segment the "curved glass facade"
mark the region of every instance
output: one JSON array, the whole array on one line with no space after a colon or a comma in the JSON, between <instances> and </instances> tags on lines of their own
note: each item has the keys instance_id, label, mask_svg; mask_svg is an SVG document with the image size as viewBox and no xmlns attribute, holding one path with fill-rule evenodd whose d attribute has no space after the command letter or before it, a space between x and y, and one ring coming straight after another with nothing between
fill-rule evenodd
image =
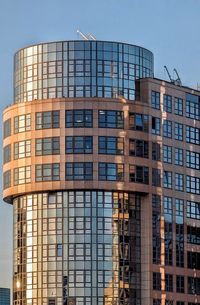
<instances>
[{"instance_id":1,"label":"curved glass facade","mask_svg":"<svg viewBox=\"0 0 200 305\"><path fill-rule=\"evenodd\" d=\"M129 193L94 191L64 191L66 192L41 193L19 197L13 200L14 210L14 304L23 304L42 305L55 304L59 305L68 304L89 305L140 304L140 207L141 203L139 195ZM128 215L132 215L131 220Z\"/></svg>"},{"instance_id":2,"label":"curved glass facade","mask_svg":"<svg viewBox=\"0 0 200 305\"><path fill-rule=\"evenodd\" d=\"M130 100L135 100L135 80L139 78L149 77L153 77L153 54L145 48L127 44L114 42L92 41L66 41L64 42L58 42L41 44L22 49L16 53L14 61L14 103L25 102L40 99L70 97L113 97L122 96Z\"/></svg>"}]
</instances>

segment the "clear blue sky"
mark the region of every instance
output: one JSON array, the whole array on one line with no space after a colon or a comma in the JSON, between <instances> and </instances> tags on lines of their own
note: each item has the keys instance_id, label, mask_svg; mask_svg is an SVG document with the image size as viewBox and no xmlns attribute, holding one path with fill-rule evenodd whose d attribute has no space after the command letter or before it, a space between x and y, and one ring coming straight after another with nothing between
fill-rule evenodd
<instances>
[{"instance_id":1,"label":"clear blue sky","mask_svg":"<svg viewBox=\"0 0 200 305\"><path fill-rule=\"evenodd\" d=\"M200 25L200 0L78 0L0 0L0 105L1 111L8 104L12 103L12 79L13 55L18 49L31 44L47 41L77 39L77 35L76 31L78 27L85 33L90 32L95 35L97 39L104 40L113 40L127 42L143 46L153 51L155 58L155 76L161 78L166 78L163 67L166 64L171 71L175 67L179 72L183 83L189 86L196 87L197 82L200 82L200 37L199 33ZM11 251L12 241L12 207L2 203L0 206L0 286L11 286L11 265L12 255Z\"/></svg>"}]
</instances>

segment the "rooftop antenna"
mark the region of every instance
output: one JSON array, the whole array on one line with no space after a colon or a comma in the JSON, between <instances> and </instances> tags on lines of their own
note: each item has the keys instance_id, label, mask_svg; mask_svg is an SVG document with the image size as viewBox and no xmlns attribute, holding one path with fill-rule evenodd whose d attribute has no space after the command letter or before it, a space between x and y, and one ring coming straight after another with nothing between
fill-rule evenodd
<instances>
[{"instance_id":1,"label":"rooftop antenna","mask_svg":"<svg viewBox=\"0 0 200 305\"><path fill-rule=\"evenodd\" d=\"M92 40L96 41L96 37L90 33L86 36L89 38L92 38Z\"/></svg>"},{"instance_id":2,"label":"rooftop antenna","mask_svg":"<svg viewBox=\"0 0 200 305\"><path fill-rule=\"evenodd\" d=\"M177 77L177 79L175 81L177 85L182 86L182 83L178 73L176 69L174 67L174 70L173 70L175 73Z\"/></svg>"},{"instance_id":3,"label":"rooftop antenna","mask_svg":"<svg viewBox=\"0 0 200 305\"><path fill-rule=\"evenodd\" d=\"M164 68L166 71L171 82L174 83L174 81L171 76L168 70L167 66L164 66Z\"/></svg>"},{"instance_id":4,"label":"rooftop antenna","mask_svg":"<svg viewBox=\"0 0 200 305\"><path fill-rule=\"evenodd\" d=\"M77 33L79 33L82 37L84 40L89 40L89 38L78 29L77 28Z\"/></svg>"}]
</instances>

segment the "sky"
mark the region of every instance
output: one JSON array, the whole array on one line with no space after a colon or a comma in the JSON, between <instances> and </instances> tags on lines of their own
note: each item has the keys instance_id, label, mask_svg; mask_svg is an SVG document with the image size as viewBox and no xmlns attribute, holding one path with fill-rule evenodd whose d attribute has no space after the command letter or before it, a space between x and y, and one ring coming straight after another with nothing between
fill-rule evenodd
<instances>
[{"instance_id":1,"label":"sky","mask_svg":"<svg viewBox=\"0 0 200 305\"><path fill-rule=\"evenodd\" d=\"M12 103L13 89L12 76L13 64L13 54L19 49L28 45L51 41L81 39L77 34L77 28L84 33L92 33L97 39L127 42L145 47L154 53L155 67L154 73L156 78L168 78L163 66L166 65L173 76L173 69L176 68L184 85L196 88L200 80L200 37L199 33L200 25L200 0L78 0L0 0L0 109L1 113L5 106ZM4 203L1 198L0 203L0 287L11 287L12 277L12 206ZM2 128L0 128L1 135L2 140ZM0 163L3 158L1 153Z\"/></svg>"}]
</instances>

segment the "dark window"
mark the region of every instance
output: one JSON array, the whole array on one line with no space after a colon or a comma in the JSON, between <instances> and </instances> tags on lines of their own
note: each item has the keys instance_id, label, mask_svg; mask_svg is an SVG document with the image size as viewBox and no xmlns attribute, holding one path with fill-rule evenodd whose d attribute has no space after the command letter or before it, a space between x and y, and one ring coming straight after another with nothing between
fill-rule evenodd
<instances>
[{"instance_id":1,"label":"dark window","mask_svg":"<svg viewBox=\"0 0 200 305\"><path fill-rule=\"evenodd\" d=\"M160 187L161 185L161 173L160 169L158 169L152 168L152 186L155 186Z\"/></svg>"},{"instance_id":2,"label":"dark window","mask_svg":"<svg viewBox=\"0 0 200 305\"><path fill-rule=\"evenodd\" d=\"M88 154L92 153L93 149L93 137L91 136L68 136L66 137L65 138L65 153L68 154Z\"/></svg>"},{"instance_id":3,"label":"dark window","mask_svg":"<svg viewBox=\"0 0 200 305\"><path fill-rule=\"evenodd\" d=\"M138 140L134 139L130 139L129 142L129 151L130 155L139 157L148 158L149 154L149 150L148 141Z\"/></svg>"},{"instance_id":4,"label":"dark window","mask_svg":"<svg viewBox=\"0 0 200 305\"><path fill-rule=\"evenodd\" d=\"M183 301L178 301L177 300L176 305L185 305L185 302ZM188 304L190 304L189 302ZM198 305L197 303L196 305Z\"/></svg>"},{"instance_id":5,"label":"dark window","mask_svg":"<svg viewBox=\"0 0 200 305\"><path fill-rule=\"evenodd\" d=\"M167 188L172 189L172 172L168 171L164 171L164 188Z\"/></svg>"},{"instance_id":6,"label":"dark window","mask_svg":"<svg viewBox=\"0 0 200 305\"><path fill-rule=\"evenodd\" d=\"M174 100L174 113L181 116L183 115L183 99L175 97Z\"/></svg>"},{"instance_id":7,"label":"dark window","mask_svg":"<svg viewBox=\"0 0 200 305\"><path fill-rule=\"evenodd\" d=\"M11 171L9 170L3 173L3 188L5 189L11 186Z\"/></svg>"},{"instance_id":8,"label":"dark window","mask_svg":"<svg viewBox=\"0 0 200 305\"><path fill-rule=\"evenodd\" d=\"M99 163L99 180L106 181L123 181L124 179L124 166L123 164L109 163Z\"/></svg>"},{"instance_id":9,"label":"dark window","mask_svg":"<svg viewBox=\"0 0 200 305\"><path fill-rule=\"evenodd\" d=\"M160 264L161 252L161 240L160 227L161 221L160 223L161 217L161 198L159 195L153 194L152 195L152 234L153 252L153 264Z\"/></svg>"},{"instance_id":10,"label":"dark window","mask_svg":"<svg viewBox=\"0 0 200 305\"><path fill-rule=\"evenodd\" d=\"M164 145L163 148L163 159L165 163L172 163L172 146Z\"/></svg>"},{"instance_id":11,"label":"dark window","mask_svg":"<svg viewBox=\"0 0 200 305\"><path fill-rule=\"evenodd\" d=\"M151 102L152 108L159 109L160 109L160 92L152 91L151 98Z\"/></svg>"},{"instance_id":12,"label":"dark window","mask_svg":"<svg viewBox=\"0 0 200 305\"><path fill-rule=\"evenodd\" d=\"M148 184L149 182L149 168L147 167L131 165L130 166L129 172L130 182L141 183Z\"/></svg>"},{"instance_id":13,"label":"dark window","mask_svg":"<svg viewBox=\"0 0 200 305\"><path fill-rule=\"evenodd\" d=\"M148 115L139 114L135 113L130 113L129 116L129 129L134 130L148 132L148 129L149 119Z\"/></svg>"},{"instance_id":14,"label":"dark window","mask_svg":"<svg viewBox=\"0 0 200 305\"><path fill-rule=\"evenodd\" d=\"M35 168L35 178L36 182L45 181L56 181L60 180L60 164L56 163L52 164L44 164L36 165Z\"/></svg>"},{"instance_id":15,"label":"dark window","mask_svg":"<svg viewBox=\"0 0 200 305\"><path fill-rule=\"evenodd\" d=\"M6 146L3 148L3 162L4 164L11 161L11 145L10 144Z\"/></svg>"},{"instance_id":16,"label":"dark window","mask_svg":"<svg viewBox=\"0 0 200 305\"><path fill-rule=\"evenodd\" d=\"M200 245L200 227L197 227L187 226L187 241L188 243Z\"/></svg>"},{"instance_id":17,"label":"dark window","mask_svg":"<svg viewBox=\"0 0 200 305\"><path fill-rule=\"evenodd\" d=\"M65 127L68 128L72 127L75 128L79 128L83 127L85 128L89 128L93 126L93 111L91 110L87 110L83 109L85 110L66 110L65 117L66 121L65 122Z\"/></svg>"},{"instance_id":18,"label":"dark window","mask_svg":"<svg viewBox=\"0 0 200 305\"><path fill-rule=\"evenodd\" d=\"M199 96L198 96L191 94L186 93L186 117L193 119L200 120L200 103Z\"/></svg>"},{"instance_id":19,"label":"dark window","mask_svg":"<svg viewBox=\"0 0 200 305\"><path fill-rule=\"evenodd\" d=\"M177 275L176 278L176 292L179 293L183 293L185 292L184 277L185 276Z\"/></svg>"},{"instance_id":20,"label":"dark window","mask_svg":"<svg viewBox=\"0 0 200 305\"><path fill-rule=\"evenodd\" d=\"M190 151L187 150L186 153L186 166L189 168L198 169L199 171L200 167L200 154L198 152Z\"/></svg>"},{"instance_id":21,"label":"dark window","mask_svg":"<svg viewBox=\"0 0 200 305\"><path fill-rule=\"evenodd\" d=\"M164 120L163 125L163 136L165 137L172 138L172 122L168 120Z\"/></svg>"},{"instance_id":22,"label":"dark window","mask_svg":"<svg viewBox=\"0 0 200 305\"><path fill-rule=\"evenodd\" d=\"M56 305L56 300L52 298L50 299L48 299L48 305Z\"/></svg>"},{"instance_id":23,"label":"dark window","mask_svg":"<svg viewBox=\"0 0 200 305\"><path fill-rule=\"evenodd\" d=\"M183 166L183 149L179 148L175 148L175 165Z\"/></svg>"},{"instance_id":24,"label":"dark window","mask_svg":"<svg viewBox=\"0 0 200 305\"><path fill-rule=\"evenodd\" d=\"M193 127L189 126L186 126L186 142L188 143L195 144L199 145L200 143L200 129L198 128Z\"/></svg>"},{"instance_id":25,"label":"dark window","mask_svg":"<svg viewBox=\"0 0 200 305\"><path fill-rule=\"evenodd\" d=\"M200 270L200 253L196 252L189 252L188 250L187 255L187 266L189 269L193 269Z\"/></svg>"},{"instance_id":26,"label":"dark window","mask_svg":"<svg viewBox=\"0 0 200 305\"><path fill-rule=\"evenodd\" d=\"M34 140L36 141L35 148L35 152L36 156L47 155L51 155L60 154L60 138L58 137L51 137L47 138L43 138Z\"/></svg>"},{"instance_id":27,"label":"dark window","mask_svg":"<svg viewBox=\"0 0 200 305\"><path fill-rule=\"evenodd\" d=\"M187 202L187 218L197 219L200 220L200 202L188 201Z\"/></svg>"},{"instance_id":28,"label":"dark window","mask_svg":"<svg viewBox=\"0 0 200 305\"><path fill-rule=\"evenodd\" d=\"M66 167L65 178L67 180L92 180L93 178L93 164L90 162L75 162L73 163L69 162L71 163L66 163Z\"/></svg>"},{"instance_id":29,"label":"dark window","mask_svg":"<svg viewBox=\"0 0 200 305\"><path fill-rule=\"evenodd\" d=\"M160 161L160 157L161 155L160 150L161 152L160 144L153 142L152 143L152 160L159 161Z\"/></svg>"},{"instance_id":30,"label":"dark window","mask_svg":"<svg viewBox=\"0 0 200 305\"><path fill-rule=\"evenodd\" d=\"M161 290L161 274L157 272L153 272L153 290Z\"/></svg>"},{"instance_id":31,"label":"dark window","mask_svg":"<svg viewBox=\"0 0 200 305\"><path fill-rule=\"evenodd\" d=\"M160 118L154 117L152 117L152 134L159 135L160 135Z\"/></svg>"},{"instance_id":32,"label":"dark window","mask_svg":"<svg viewBox=\"0 0 200 305\"><path fill-rule=\"evenodd\" d=\"M198 194L199 196L200 192L200 178L192 176L186 176L186 192L189 193Z\"/></svg>"},{"instance_id":33,"label":"dark window","mask_svg":"<svg viewBox=\"0 0 200 305\"><path fill-rule=\"evenodd\" d=\"M171 113L172 111L172 96L168 95L164 95L164 104L163 102L164 106L164 111Z\"/></svg>"},{"instance_id":34,"label":"dark window","mask_svg":"<svg viewBox=\"0 0 200 305\"><path fill-rule=\"evenodd\" d=\"M184 175L179 173L175 173L175 190L179 191L183 191L184 189Z\"/></svg>"},{"instance_id":35,"label":"dark window","mask_svg":"<svg viewBox=\"0 0 200 305\"><path fill-rule=\"evenodd\" d=\"M171 274L165 274L165 291L170 292L174 291L173 290L173 275Z\"/></svg>"},{"instance_id":36,"label":"dark window","mask_svg":"<svg viewBox=\"0 0 200 305\"><path fill-rule=\"evenodd\" d=\"M108 154L119 155L123 155L124 153L124 138L118 137L113 137L99 136L98 139L98 148L99 154Z\"/></svg>"},{"instance_id":37,"label":"dark window","mask_svg":"<svg viewBox=\"0 0 200 305\"><path fill-rule=\"evenodd\" d=\"M31 114L25 114L27 115L22 115L14 117L14 131L15 135L17 133L28 131L32 130L31 129Z\"/></svg>"},{"instance_id":38,"label":"dark window","mask_svg":"<svg viewBox=\"0 0 200 305\"><path fill-rule=\"evenodd\" d=\"M11 119L9 119L5 121L3 125L3 137L5 138L11 135Z\"/></svg>"},{"instance_id":39,"label":"dark window","mask_svg":"<svg viewBox=\"0 0 200 305\"><path fill-rule=\"evenodd\" d=\"M165 303L165 305L173 305L173 303L174 305L173 300L167 300L166 298Z\"/></svg>"},{"instance_id":40,"label":"dark window","mask_svg":"<svg viewBox=\"0 0 200 305\"><path fill-rule=\"evenodd\" d=\"M45 112L37 112L36 115L36 129L42 129L55 128L59 128L60 114L60 112L58 111L49 111Z\"/></svg>"},{"instance_id":41,"label":"dark window","mask_svg":"<svg viewBox=\"0 0 200 305\"><path fill-rule=\"evenodd\" d=\"M188 277L188 294L199 295L200 295L200 278Z\"/></svg>"},{"instance_id":42,"label":"dark window","mask_svg":"<svg viewBox=\"0 0 200 305\"><path fill-rule=\"evenodd\" d=\"M124 113L121 111L103 110L99 110L99 118L98 116L99 124L99 128L124 128Z\"/></svg>"},{"instance_id":43,"label":"dark window","mask_svg":"<svg viewBox=\"0 0 200 305\"><path fill-rule=\"evenodd\" d=\"M175 139L178 140L183 141L183 124L179 123L175 123Z\"/></svg>"},{"instance_id":44,"label":"dark window","mask_svg":"<svg viewBox=\"0 0 200 305\"><path fill-rule=\"evenodd\" d=\"M161 305L161 299L153 299L153 305Z\"/></svg>"}]
</instances>

